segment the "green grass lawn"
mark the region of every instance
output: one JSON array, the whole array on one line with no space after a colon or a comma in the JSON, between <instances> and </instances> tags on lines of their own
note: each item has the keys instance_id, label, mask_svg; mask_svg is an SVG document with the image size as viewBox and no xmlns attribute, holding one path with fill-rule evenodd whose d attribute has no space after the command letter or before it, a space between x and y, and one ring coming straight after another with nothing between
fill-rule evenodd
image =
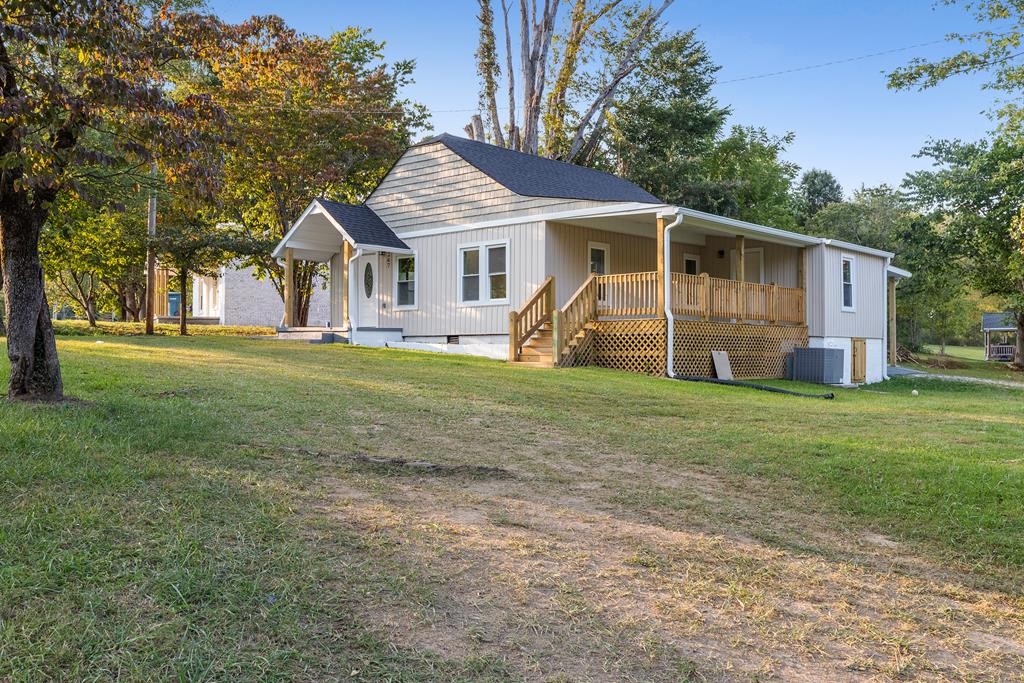
<instances>
[{"instance_id":1,"label":"green grass lawn","mask_svg":"<svg viewBox=\"0 0 1024 683\"><path fill-rule=\"evenodd\" d=\"M738 675L745 652L768 648L751 675L783 675L790 657L824 667L836 658L804 642L813 632L780 634L781 614L757 611L783 593L848 586L811 580L825 567L848 578L875 571L876 551L860 540L878 536L899 549L875 580L840 589L865 592L872 581L915 581L967 604L969 591L987 591L986 606L1012 599L1024 578L1024 402L1010 389L908 379L840 393L831 402L590 369L542 371L466 357L225 337L59 337L67 393L75 399L61 406L0 404L0 679L498 680L596 676L667 680ZM850 612L849 621L817 637L866 649L853 670L888 671L927 656L895 626ZM354 455L505 468L509 478L491 483L484 474L430 474L355 460ZM722 625L721 656L679 644L715 634L723 613L738 621ZM902 605L886 617L939 638L913 610ZM570 539L610 531L608 550L592 556ZM654 595L628 619L627 589L641 581ZM679 625L685 599L708 605L696 627ZM738 544L758 549L713 566L700 564ZM629 558L599 570L622 545ZM788 572L814 564L806 578L790 581ZM830 608L835 614L849 608L852 592ZM670 624L644 630L652 613ZM706 544L677 554L673 543ZM547 646L573 658L541 657ZM755 635L748 648L739 639L745 628ZM1009 616L992 623L1021 625Z\"/></svg>"},{"instance_id":2,"label":"green grass lawn","mask_svg":"<svg viewBox=\"0 0 1024 683\"><path fill-rule=\"evenodd\" d=\"M930 367L926 364L919 366L914 366L926 371L944 374L1019 382L1024 383L1024 373L1010 368L1006 362L990 361L984 361L984 347L978 347L946 346L946 356L965 365L963 368L952 368ZM924 361L942 362L943 358L939 353L940 348L936 346L926 347L926 353L918 355Z\"/></svg>"}]
</instances>

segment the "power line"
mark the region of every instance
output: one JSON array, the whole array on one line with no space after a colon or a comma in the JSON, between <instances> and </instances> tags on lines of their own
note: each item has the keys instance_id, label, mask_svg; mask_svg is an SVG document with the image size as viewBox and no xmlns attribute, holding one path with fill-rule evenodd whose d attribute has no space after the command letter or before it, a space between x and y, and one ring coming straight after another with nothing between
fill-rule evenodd
<instances>
[{"instance_id":1,"label":"power line","mask_svg":"<svg viewBox=\"0 0 1024 683\"><path fill-rule=\"evenodd\" d=\"M876 57L903 52L910 50L949 42L948 38L933 40L847 58L776 71L719 81L715 85L722 85L774 77L824 68L871 59ZM402 115L408 114L408 110L394 109L349 109L337 107L305 107L301 105L246 103L233 103L237 107L247 107L280 111L299 110L320 113L329 113L353 115L365 114ZM479 107L456 109L435 109L427 108L431 114L454 113L472 113L482 111ZM1010 58L1004 58L991 62L987 62L976 66L984 66L1004 62ZM521 111L522 107L517 105L516 110ZM507 107L502 108L499 104L499 109L506 111ZM1020 56L1017 54L1010 57Z\"/></svg>"},{"instance_id":2,"label":"power line","mask_svg":"<svg viewBox=\"0 0 1024 683\"><path fill-rule=\"evenodd\" d=\"M721 81L716 84L720 85L773 77L849 63L865 60L880 56L902 52L913 49L948 42L946 38L920 43L862 55L854 57L815 64L778 71L759 74Z\"/></svg>"}]
</instances>

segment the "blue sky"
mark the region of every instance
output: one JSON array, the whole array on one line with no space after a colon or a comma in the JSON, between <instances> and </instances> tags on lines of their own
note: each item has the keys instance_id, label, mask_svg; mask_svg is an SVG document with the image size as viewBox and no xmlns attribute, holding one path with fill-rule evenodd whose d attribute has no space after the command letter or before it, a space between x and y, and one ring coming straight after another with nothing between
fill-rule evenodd
<instances>
[{"instance_id":1,"label":"blue sky","mask_svg":"<svg viewBox=\"0 0 1024 683\"><path fill-rule=\"evenodd\" d=\"M721 103L732 106L734 123L763 126L776 135L792 130L797 136L786 157L803 168L824 167L836 174L847 193L861 185L898 184L906 172L921 168L927 162L912 157L929 138L959 137L971 140L985 135L994 125L983 113L993 106L993 93L981 89L982 77L961 77L926 92L892 92L885 88L885 73L915 56L933 58L951 53L955 46L940 43L839 65L765 78L719 84L714 91ZM720 67L719 81L786 70L939 40L948 32L973 30L974 20L960 7L934 7L932 0L784 0L678 0L664 15L671 29L695 28ZM459 133L470 114L459 111L476 107L478 90L472 54L476 43L476 3L472 0L415 1L405 0L210 0L211 8L227 20L240 20L252 14L277 14L302 32L325 34L353 25L373 28L374 36L387 42L388 60L416 59L416 83L406 94L431 109L433 131Z\"/></svg>"}]
</instances>

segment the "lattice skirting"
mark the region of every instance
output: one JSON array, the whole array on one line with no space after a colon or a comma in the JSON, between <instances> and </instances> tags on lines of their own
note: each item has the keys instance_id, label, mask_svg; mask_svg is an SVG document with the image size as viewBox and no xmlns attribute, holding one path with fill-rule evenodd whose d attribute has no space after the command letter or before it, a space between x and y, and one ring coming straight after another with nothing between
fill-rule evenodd
<instances>
[{"instance_id":1,"label":"lattice skirting","mask_svg":"<svg viewBox=\"0 0 1024 683\"><path fill-rule=\"evenodd\" d=\"M665 373L666 363L666 321L659 319L633 319L627 320L599 321L593 335L594 339L590 361L591 365L653 375L661 375Z\"/></svg>"},{"instance_id":2,"label":"lattice skirting","mask_svg":"<svg viewBox=\"0 0 1024 683\"><path fill-rule=\"evenodd\" d=\"M676 320L674 334L674 370L676 374L710 377L714 375L711 350L727 350L734 377L741 379L758 378L784 378L786 355L792 352L795 347L808 345L807 326L790 326L763 324L739 324L709 321Z\"/></svg>"},{"instance_id":3,"label":"lattice skirting","mask_svg":"<svg viewBox=\"0 0 1024 683\"><path fill-rule=\"evenodd\" d=\"M784 376L786 356L797 346L807 346L807 326L790 326L763 324L738 324L710 321L676 320L674 335L674 369L677 374L711 377L714 373L711 350L723 350L728 352L734 377L742 379L759 378L780 378ZM572 354L563 359L563 366L578 366L590 365L653 375L664 375L666 364L666 321L658 319L599 320L594 330Z\"/></svg>"},{"instance_id":4,"label":"lattice skirting","mask_svg":"<svg viewBox=\"0 0 1024 683\"><path fill-rule=\"evenodd\" d=\"M595 330L586 330L584 334L577 344L564 354L559 364L562 367L581 367L594 364L595 344L597 335Z\"/></svg>"}]
</instances>

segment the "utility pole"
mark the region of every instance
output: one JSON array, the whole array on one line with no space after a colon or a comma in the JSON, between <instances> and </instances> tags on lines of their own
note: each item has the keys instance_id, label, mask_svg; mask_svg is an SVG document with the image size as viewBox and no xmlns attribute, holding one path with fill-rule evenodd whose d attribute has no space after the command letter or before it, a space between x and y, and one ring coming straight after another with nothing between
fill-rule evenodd
<instances>
[{"instance_id":1,"label":"utility pole","mask_svg":"<svg viewBox=\"0 0 1024 683\"><path fill-rule=\"evenodd\" d=\"M148 236L150 241L147 247L146 305L146 318L145 331L146 335L154 335L156 271L156 259L155 248L152 241L156 236L156 217L157 203L155 186L150 192L148 203ZM155 183L157 173L157 167L155 159L152 164L152 175Z\"/></svg>"}]
</instances>

